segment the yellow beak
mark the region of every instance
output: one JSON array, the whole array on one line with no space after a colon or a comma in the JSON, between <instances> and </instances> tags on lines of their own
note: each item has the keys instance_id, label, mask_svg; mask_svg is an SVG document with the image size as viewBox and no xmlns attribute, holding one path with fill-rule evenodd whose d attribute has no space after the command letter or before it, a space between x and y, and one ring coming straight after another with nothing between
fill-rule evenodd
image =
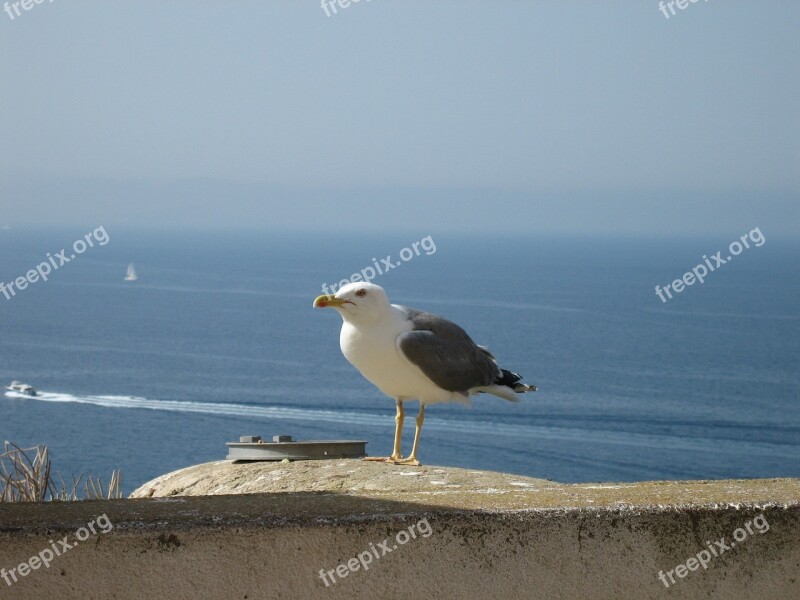
<instances>
[{"instance_id":1,"label":"yellow beak","mask_svg":"<svg viewBox=\"0 0 800 600\"><path fill-rule=\"evenodd\" d=\"M313 308L338 307L342 306L345 302L342 300L330 295L320 295L314 300L313 304Z\"/></svg>"}]
</instances>

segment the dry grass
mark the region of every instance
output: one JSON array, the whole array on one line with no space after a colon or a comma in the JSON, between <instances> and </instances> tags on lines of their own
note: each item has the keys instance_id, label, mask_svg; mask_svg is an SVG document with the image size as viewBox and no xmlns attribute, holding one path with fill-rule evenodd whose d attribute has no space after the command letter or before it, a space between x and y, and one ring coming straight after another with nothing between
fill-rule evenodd
<instances>
[{"instance_id":1,"label":"dry grass","mask_svg":"<svg viewBox=\"0 0 800 600\"><path fill-rule=\"evenodd\" d=\"M37 502L58 500L63 501L71 501L83 499L114 499L122 497L120 486L121 482L121 474L119 470L113 470L109 484L106 488L101 479L89 476L84 483L82 496L79 495L83 474L77 477L73 476L71 484L67 484L62 477L56 482L52 474L52 466L46 445L29 448L23 448L6 441L0 454L0 502Z\"/></svg>"}]
</instances>

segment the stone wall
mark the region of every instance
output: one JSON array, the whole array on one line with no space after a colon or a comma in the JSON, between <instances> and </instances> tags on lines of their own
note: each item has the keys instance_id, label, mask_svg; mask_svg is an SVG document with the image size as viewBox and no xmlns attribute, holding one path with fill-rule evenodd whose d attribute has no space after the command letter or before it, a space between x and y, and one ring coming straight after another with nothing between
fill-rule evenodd
<instances>
[{"instance_id":1,"label":"stone wall","mask_svg":"<svg viewBox=\"0 0 800 600\"><path fill-rule=\"evenodd\" d=\"M566 485L509 475L432 467L393 467L355 461L318 461L311 463L238 465L222 462L198 466L144 485L136 494L152 497L103 502L0 504L0 563L12 585L0 578L0 599L87 598L213 598L218 599L335 598L536 598L593 599L705 598L790 600L800 598L800 480L773 480ZM235 495L176 495L230 477L245 487L260 478L265 487L286 489ZM18 565L54 546L60 554L22 577ZM182 492L168 486L181 480ZM14 567L17 583L7 574Z\"/></svg>"}]
</instances>

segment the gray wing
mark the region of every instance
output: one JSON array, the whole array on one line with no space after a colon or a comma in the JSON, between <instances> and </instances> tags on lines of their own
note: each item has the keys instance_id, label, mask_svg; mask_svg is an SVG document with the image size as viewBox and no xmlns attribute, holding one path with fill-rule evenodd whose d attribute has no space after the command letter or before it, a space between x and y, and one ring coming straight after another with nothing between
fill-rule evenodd
<instances>
[{"instance_id":1,"label":"gray wing","mask_svg":"<svg viewBox=\"0 0 800 600\"><path fill-rule=\"evenodd\" d=\"M414 329L398 336L397 347L409 361L420 368L426 376L438 386L448 391L466 393L472 388L491 385L499 376L499 369L488 351L474 343L467 333L458 325L438 316L405 307L399 306L408 316Z\"/></svg>"}]
</instances>

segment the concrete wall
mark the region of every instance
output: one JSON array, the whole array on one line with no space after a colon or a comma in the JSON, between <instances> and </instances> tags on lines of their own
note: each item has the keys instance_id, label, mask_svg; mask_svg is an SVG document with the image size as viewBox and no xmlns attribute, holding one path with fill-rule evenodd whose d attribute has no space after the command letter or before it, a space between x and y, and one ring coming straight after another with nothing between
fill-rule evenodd
<instances>
[{"instance_id":1,"label":"concrete wall","mask_svg":"<svg viewBox=\"0 0 800 600\"><path fill-rule=\"evenodd\" d=\"M735 503L652 505L633 505L609 498L609 486L598 486L594 501L591 486L582 486L580 506L569 500L574 490L564 492L560 507L552 507L552 489L544 506L537 506L535 492L504 507L478 506L480 495L469 501L473 507L453 509L439 502L359 496L327 492L294 492L231 496L180 497L38 505L0 505L0 567L8 570L45 550L64 535L71 545L79 528L105 514L87 539L9 586L0 578L0 599L82 598L259 599L284 598L439 598L690 599L705 598L790 600L800 598L800 507L797 480L777 480L771 492L770 482L753 482L753 502L740 502L743 482L695 483L725 493L726 487L737 490ZM729 550L679 579L667 589L657 576L705 550L707 541L734 542L733 533L750 521L752 533ZM359 566L326 587L318 571L332 569L363 553L372 554L367 570ZM396 534L412 525L416 536L398 545ZM380 543L388 537L389 552L381 557ZM751 522L755 520L770 527L763 533ZM109 523L114 525L107 534L100 531Z\"/></svg>"}]
</instances>

